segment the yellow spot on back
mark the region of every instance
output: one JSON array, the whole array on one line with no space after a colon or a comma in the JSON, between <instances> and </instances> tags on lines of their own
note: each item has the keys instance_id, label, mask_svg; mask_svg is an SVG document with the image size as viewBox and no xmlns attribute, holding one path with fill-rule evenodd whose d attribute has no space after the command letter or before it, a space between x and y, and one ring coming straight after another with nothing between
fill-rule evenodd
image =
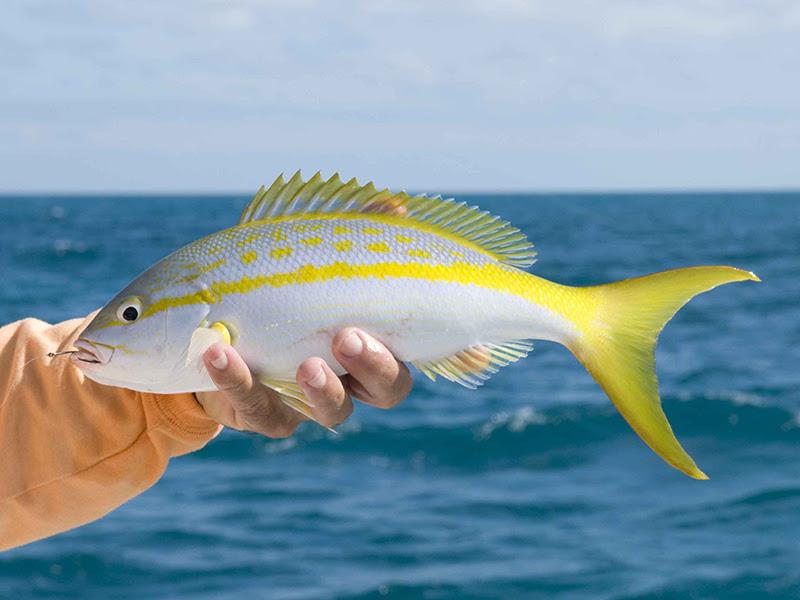
<instances>
[{"instance_id":1,"label":"yellow spot on back","mask_svg":"<svg viewBox=\"0 0 800 600\"><path fill-rule=\"evenodd\" d=\"M402 234L396 234L395 238L397 242L405 244L406 243L411 243L414 239L410 237Z\"/></svg>"},{"instance_id":2,"label":"yellow spot on back","mask_svg":"<svg viewBox=\"0 0 800 600\"><path fill-rule=\"evenodd\" d=\"M333 228L333 234L337 235L351 233L352 229L346 226L340 225L338 225Z\"/></svg>"},{"instance_id":3,"label":"yellow spot on back","mask_svg":"<svg viewBox=\"0 0 800 600\"><path fill-rule=\"evenodd\" d=\"M352 247L352 242L349 240L341 240L343 241L334 242L334 247L337 251L341 252L345 252L349 251Z\"/></svg>"},{"instance_id":4,"label":"yellow spot on back","mask_svg":"<svg viewBox=\"0 0 800 600\"><path fill-rule=\"evenodd\" d=\"M301 240L301 243L308 246L316 246L322 243L323 239L320 237L309 237L311 238L306 238Z\"/></svg>"},{"instance_id":5,"label":"yellow spot on back","mask_svg":"<svg viewBox=\"0 0 800 600\"><path fill-rule=\"evenodd\" d=\"M367 226L362 229L362 232L367 235L380 235L382 232L382 230L378 228L374 227Z\"/></svg>"},{"instance_id":6,"label":"yellow spot on back","mask_svg":"<svg viewBox=\"0 0 800 600\"><path fill-rule=\"evenodd\" d=\"M303 214L284 215L268 219L272 223L294 223L298 221L365 221L391 227L400 227L406 229L412 229L423 234L427 234L448 240L457 244L466 250L477 252L487 257L497 260L501 259L500 255L472 241L432 224L392 214L372 213L307 213ZM252 221L238 226L243 228L256 226L264 223L260 221ZM309 230L316 231L323 227L322 223L317 222L309 225Z\"/></svg>"},{"instance_id":7,"label":"yellow spot on back","mask_svg":"<svg viewBox=\"0 0 800 600\"><path fill-rule=\"evenodd\" d=\"M307 223L297 223L292 225L292 230L298 232L302 233L308 230L309 226Z\"/></svg>"},{"instance_id":8,"label":"yellow spot on back","mask_svg":"<svg viewBox=\"0 0 800 600\"><path fill-rule=\"evenodd\" d=\"M247 264L254 262L257 258L257 253L252 250L241 255L241 259L242 263Z\"/></svg>"},{"instance_id":9,"label":"yellow spot on back","mask_svg":"<svg viewBox=\"0 0 800 600\"><path fill-rule=\"evenodd\" d=\"M425 250L412 249L407 251L408 256L424 258L431 258L431 253Z\"/></svg>"},{"instance_id":10,"label":"yellow spot on back","mask_svg":"<svg viewBox=\"0 0 800 600\"><path fill-rule=\"evenodd\" d=\"M281 228L275 228L271 234L271 238L275 241L287 241L287 237Z\"/></svg>"},{"instance_id":11,"label":"yellow spot on back","mask_svg":"<svg viewBox=\"0 0 800 600\"><path fill-rule=\"evenodd\" d=\"M374 243L367 244L367 250L374 252L379 252L384 253L391 252L391 248L384 242L378 242Z\"/></svg>"},{"instance_id":12,"label":"yellow spot on back","mask_svg":"<svg viewBox=\"0 0 800 600\"><path fill-rule=\"evenodd\" d=\"M464 258L464 254L458 251L452 250L449 251L452 256L459 258Z\"/></svg>"},{"instance_id":13,"label":"yellow spot on back","mask_svg":"<svg viewBox=\"0 0 800 600\"><path fill-rule=\"evenodd\" d=\"M241 240L237 242L237 247L243 247L251 243L259 238L262 234L258 232L254 232L249 234Z\"/></svg>"},{"instance_id":14,"label":"yellow spot on back","mask_svg":"<svg viewBox=\"0 0 800 600\"><path fill-rule=\"evenodd\" d=\"M290 256L294 250L290 247L281 247L272 249L270 253L270 257L274 259L279 259Z\"/></svg>"}]
</instances>

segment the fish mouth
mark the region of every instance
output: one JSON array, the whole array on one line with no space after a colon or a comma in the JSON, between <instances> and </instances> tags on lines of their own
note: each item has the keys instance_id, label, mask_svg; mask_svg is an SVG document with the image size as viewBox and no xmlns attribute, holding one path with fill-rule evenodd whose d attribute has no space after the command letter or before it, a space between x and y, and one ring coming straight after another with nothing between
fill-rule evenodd
<instances>
[{"instance_id":1,"label":"fish mouth","mask_svg":"<svg viewBox=\"0 0 800 600\"><path fill-rule=\"evenodd\" d=\"M106 365L110 360L114 353L114 348L109 346L81 338L74 343L77 352L71 355L71 359L81 365Z\"/></svg>"}]
</instances>

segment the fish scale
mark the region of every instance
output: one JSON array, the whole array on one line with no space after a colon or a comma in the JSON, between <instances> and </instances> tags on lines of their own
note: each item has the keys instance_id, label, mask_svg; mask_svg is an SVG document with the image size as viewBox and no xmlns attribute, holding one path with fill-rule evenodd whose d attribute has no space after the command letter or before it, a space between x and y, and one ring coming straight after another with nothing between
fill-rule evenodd
<instances>
[{"instance_id":1,"label":"fish scale","mask_svg":"<svg viewBox=\"0 0 800 600\"><path fill-rule=\"evenodd\" d=\"M360 327L382 342L400 360L414 364L432 380L438 376L474 389L500 368L529 354L532 339L552 340L567 347L592 375L639 436L668 463L698 480L706 477L676 439L660 405L653 353L659 332L679 308L697 294L728 282L759 279L750 272L725 266L689 267L597 286L571 288L523 271L535 261L533 246L519 229L491 214L455 201L381 190L334 176L325 180L318 173L306 182L298 172L286 182L281 175L269 188L262 187L243 212L239 224L195 241L160 261L129 284L102 309L79 338L73 360L92 379L105 384L161 393L209 391L216 389L202 362L202 353L214 342L232 343L255 375L290 407L313 419L315 414L294 378L298 365L309 356L322 356L339 375L345 372L332 355L331 340L344 326Z\"/></svg>"}]
</instances>

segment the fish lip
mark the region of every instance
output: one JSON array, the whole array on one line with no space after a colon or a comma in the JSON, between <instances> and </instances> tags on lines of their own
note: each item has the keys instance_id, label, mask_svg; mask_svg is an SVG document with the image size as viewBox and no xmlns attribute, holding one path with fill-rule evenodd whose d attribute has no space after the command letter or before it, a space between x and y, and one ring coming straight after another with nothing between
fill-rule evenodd
<instances>
[{"instance_id":1,"label":"fish lip","mask_svg":"<svg viewBox=\"0 0 800 600\"><path fill-rule=\"evenodd\" d=\"M114 353L114 348L83 338L80 338L74 342L74 347L79 351L71 355L71 359L82 366L107 365Z\"/></svg>"}]
</instances>

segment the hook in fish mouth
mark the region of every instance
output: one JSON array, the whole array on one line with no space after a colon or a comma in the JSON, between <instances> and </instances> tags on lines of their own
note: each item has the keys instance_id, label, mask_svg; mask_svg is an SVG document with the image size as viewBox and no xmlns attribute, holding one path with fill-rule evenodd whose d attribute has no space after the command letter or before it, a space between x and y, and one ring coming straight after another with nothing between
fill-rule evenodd
<instances>
[{"instance_id":1,"label":"hook in fish mouth","mask_svg":"<svg viewBox=\"0 0 800 600\"><path fill-rule=\"evenodd\" d=\"M114 348L109 346L88 340L80 337L74 344L77 351L69 357L74 361L89 365L106 365L110 360L114 353Z\"/></svg>"}]
</instances>

